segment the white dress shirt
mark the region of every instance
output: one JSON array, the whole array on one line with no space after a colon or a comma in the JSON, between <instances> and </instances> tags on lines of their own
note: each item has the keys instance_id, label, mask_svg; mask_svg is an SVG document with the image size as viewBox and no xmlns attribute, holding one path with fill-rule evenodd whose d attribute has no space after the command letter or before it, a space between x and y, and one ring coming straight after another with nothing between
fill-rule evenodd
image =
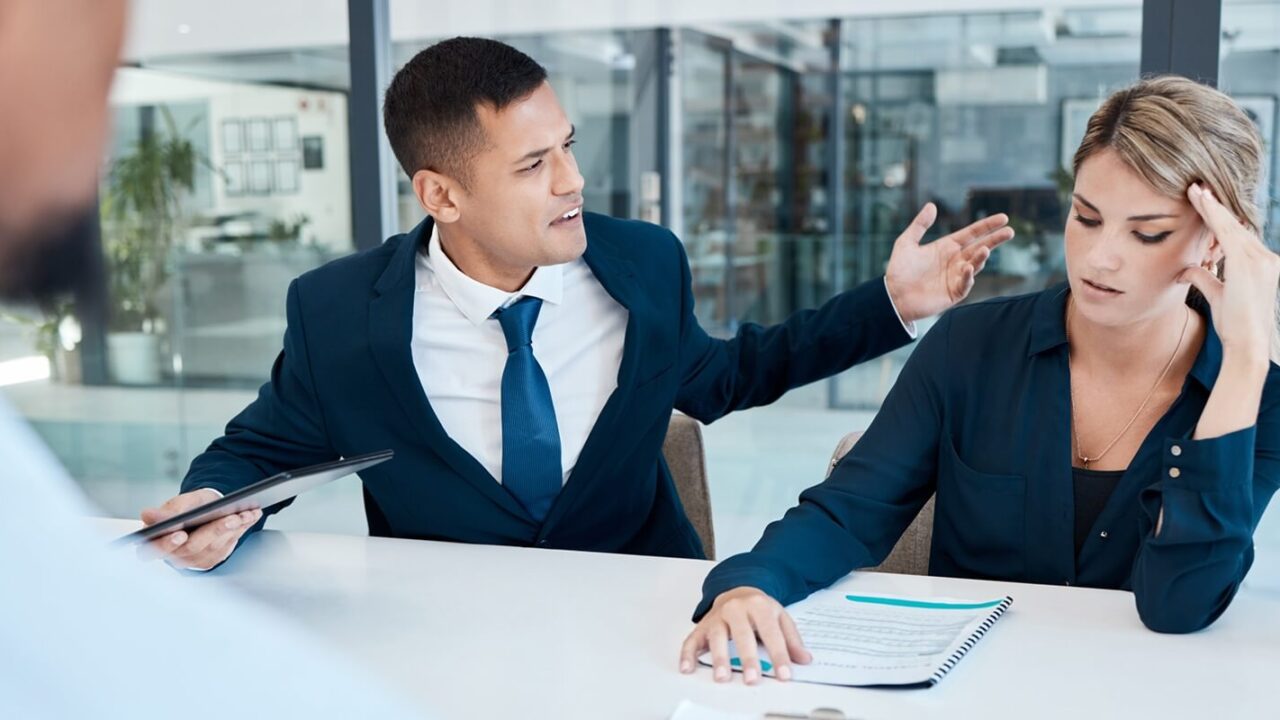
<instances>
[{"instance_id":1,"label":"white dress shirt","mask_svg":"<svg viewBox=\"0 0 1280 720\"><path fill-rule=\"evenodd\" d=\"M548 380L560 436L562 481L567 480L605 403L616 388L629 313L608 294L582 258L562 265L538 267L521 291L511 293L482 284L461 272L442 250L436 225L426 251L417 255L411 353L420 381L434 412L448 435L473 457L499 482L502 478L501 379L509 352L499 321L490 318L496 310L527 296L539 297L543 302L532 336L532 351Z\"/></svg>"},{"instance_id":2,"label":"white dress shirt","mask_svg":"<svg viewBox=\"0 0 1280 720\"><path fill-rule=\"evenodd\" d=\"M891 306L894 311L896 316L911 340L917 339L918 332L915 320L907 323L902 317L891 294L888 290L886 277L885 282L885 289Z\"/></svg>"}]
</instances>

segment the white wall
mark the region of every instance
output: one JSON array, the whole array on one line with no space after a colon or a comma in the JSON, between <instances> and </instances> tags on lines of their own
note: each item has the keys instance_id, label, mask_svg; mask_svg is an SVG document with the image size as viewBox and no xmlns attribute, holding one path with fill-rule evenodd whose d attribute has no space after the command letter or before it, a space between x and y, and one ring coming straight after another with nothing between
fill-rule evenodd
<instances>
[{"instance_id":1,"label":"white wall","mask_svg":"<svg viewBox=\"0 0 1280 720\"><path fill-rule=\"evenodd\" d=\"M208 102L211 139L211 161L215 167L223 167L226 161L220 129L223 119L272 118L290 116L296 118L299 140L304 136L317 135L324 139L324 168L319 170L300 170L299 187L296 193L259 196L228 196L223 181L213 182L214 211L219 213L257 210L272 218L287 220L300 213L310 217L310 224L303 228L304 237L313 237L318 244L337 251L348 251L352 248L346 96L340 93L206 80L135 68L120 68L111 95L112 105L138 105L201 101Z\"/></svg>"},{"instance_id":2,"label":"white wall","mask_svg":"<svg viewBox=\"0 0 1280 720\"><path fill-rule=\"evenodd\" d=\"M316 170L301 170L297 192L289 194L227 197L224 183L215 183L215 202L218 208L233 212L253 210L288 221L301 212L311 220L303 229L303 237L313 237L318 244L337 251L349 251L352 247L346 97L340 93L245 86L245 90L212 97L210 103L210 119L214 134L213 141L215 165L222 156L221 122L225 119L291 116L296 118L299 140L306 135L323 137L324 168Z\"/></svg>"}]
</instances>

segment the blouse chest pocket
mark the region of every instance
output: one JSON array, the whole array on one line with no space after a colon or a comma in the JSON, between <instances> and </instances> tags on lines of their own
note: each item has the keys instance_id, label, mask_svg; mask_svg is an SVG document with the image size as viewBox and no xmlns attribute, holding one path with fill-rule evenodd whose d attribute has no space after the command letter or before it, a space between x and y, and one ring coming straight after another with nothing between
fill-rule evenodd
<instances>
[{"instance_id":1,"label":"blouse chest pocket","mask_svg":"<svg viewBox=\"0 0 1280 720\"><path fill-rule=\"evenodd\" d=\"M1026 524L1026 482L1024 476L979 472L960 457L950 437L943 437L938 474L934 542L934 551L948 554L958 568L970 576L1016 580L1021 579L1025 570Z\"/></svg>"}]
</instances>

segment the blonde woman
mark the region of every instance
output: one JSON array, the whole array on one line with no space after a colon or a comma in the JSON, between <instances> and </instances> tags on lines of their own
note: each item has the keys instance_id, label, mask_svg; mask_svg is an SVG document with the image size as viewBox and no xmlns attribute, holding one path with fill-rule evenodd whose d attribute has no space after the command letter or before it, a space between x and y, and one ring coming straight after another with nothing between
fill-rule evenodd
<instances>
[{"instance_id":1,"label":"blonde woman","mask_svg":"<svg viewBox=\"0 0 1280 720\"><path fill-rule=\"evenodd\" d=\"M1280 368L1270 361L1280 260L1260 241L1261 219L1254 202L1263 154L1256 130L1240 108L1219 91L1176 77L1148 79L1111 96L1089 122L1085 139L1076 154L1073 203L1065 234L1068 283L1036 294L977 303L950 311L920 343L863 439L824 482L802 493L799 505L768 527L753 550L721 562L707 577L694 628L681 651L681 670L692 672L698 652L710 648L716 681L731 679L727 642L734 639L746 682L759 681L758 647L766 647L780 679L789 679L792 663L811 659L783 608L854 570L880 563L929 496L936 493L930 574L1132 590L1141 622L1156 632L1189 632L1208 626L1226 609L1253 560L1252 534L1280 478Z\"/></svg>"}]
</instances>

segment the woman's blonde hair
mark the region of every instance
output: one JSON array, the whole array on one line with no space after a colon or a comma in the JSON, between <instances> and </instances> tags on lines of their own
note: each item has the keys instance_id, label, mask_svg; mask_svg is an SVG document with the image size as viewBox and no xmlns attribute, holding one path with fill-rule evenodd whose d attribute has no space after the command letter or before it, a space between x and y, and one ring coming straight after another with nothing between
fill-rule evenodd
<instances>
[{"instance_id":1,"label":"woman's blonde hair","mask_svg":"<svg viewBox=\"0 0 1280 720\"><path fill-rule=\"evenodd\" d=\"M1185 200L1188 187L1197 182L1207 187L1245 226L1261 237L1263 230L1263 213L1257 202L1264 150L1257 126L1233 100L1221 91L1179 76L1159 76L1145 79L1110 96L1089 119L1084 139L1074 155L1073 170L1076 175L1087 158L1110 148L1153 189L1168 197ZM1280 360L1280 321L1272 338L1271 357ZM1226 269L1221 261L1213 271L1222 279ZM1191 299L1203 301L1193 286L1190 291Z\"/></svg>"},{"instance_id":2,"label":"woman's blonde hair","mask_svg":"<svg viewBox=\"0 0 1280 720\"><path fill-rule=\"evenodd\" d=\"M1147 78L1110 96L1089 119L1084 139L1074 155L1073 170L1077 175L1084 161L1104 149L1111 149L1150 186L1165 196L1185 200L1188 187L1197 182L1208 187L1229 210L1255 233L1262 234L1262 213L1256 202L1263 158L1263 145L1255 124L1230 97L1213 88L1176 75Z\"/></svg>"}]
</instances>

